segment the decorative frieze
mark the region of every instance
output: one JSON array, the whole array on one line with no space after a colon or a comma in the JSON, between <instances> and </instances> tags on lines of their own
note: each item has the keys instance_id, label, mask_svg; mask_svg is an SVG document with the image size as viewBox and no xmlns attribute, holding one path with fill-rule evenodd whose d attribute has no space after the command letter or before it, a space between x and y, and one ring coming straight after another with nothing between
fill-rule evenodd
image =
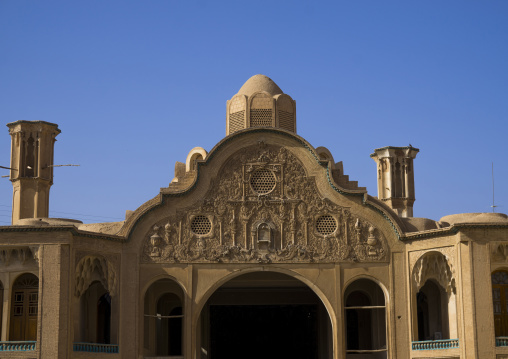
<instances>
[{"instance_id":1,"label":"decorative frieze","mask_svg":"<svg viewBox=\"0 0 508 359\"><path fill-rule=\"evenodd\" d=\"M431 278L441 285L446 291L450 295L456 291L455 274L451 263L447 257L442 251L432 250L433 251L428 251L419 257L412 270L412 280L416 292ZM454 247L446 247L450 249Z\"/></svg>"},{"instance_id":2,"label":"decorative frieze","mask_svg":"<svg viewBox=\"0 0 508 359\"><path fill-rule=\"evenodd\" d=\"M23 265L33 257L37 264L39 263L39 259L38 254L39 246L34 246L26 247L9 247L0 249L0 266L8 266L16 262L17 262Z\"/></svg>"},{"instance_id":3,"label":"decorative frieze","mask_svg":"<svg viewBox=\"0 0 508 359\"><path fill-rule=\"evenodd\" d=\"M243 149L224 164L201 202L180 210L175 214L155 223L144 239L142 261L147 262L325 262L352 261L381 261L387 258L387 245L382 233L365 219L352 213L349 208L342 207L321 196L313 179L308 177L300 161L287 150L279 146L266 145L263 140L258 145Z\"/></svg>"}]
</instances>

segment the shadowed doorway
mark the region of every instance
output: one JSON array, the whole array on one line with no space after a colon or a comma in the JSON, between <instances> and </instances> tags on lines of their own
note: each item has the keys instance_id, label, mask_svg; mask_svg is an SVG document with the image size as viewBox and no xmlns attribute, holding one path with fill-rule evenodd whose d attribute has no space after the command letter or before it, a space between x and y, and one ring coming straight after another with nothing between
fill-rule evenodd
<instances>
[{"instance_id":1,"label":"shadowed doorway","mask_svg":"<svg viewBox=\"0 0 508 359\"><path fill-rule=\"evenodd\" d=\"M211 296L201 314L201 338L200 357L210 359L229 359L241 357L245 359L263 358L322 359L331 358L332 350L331 324L326 309L315 293L303 283L289 276L271 272L257 272L240 276L226 283Z\"/></svg>"}]
</instances>

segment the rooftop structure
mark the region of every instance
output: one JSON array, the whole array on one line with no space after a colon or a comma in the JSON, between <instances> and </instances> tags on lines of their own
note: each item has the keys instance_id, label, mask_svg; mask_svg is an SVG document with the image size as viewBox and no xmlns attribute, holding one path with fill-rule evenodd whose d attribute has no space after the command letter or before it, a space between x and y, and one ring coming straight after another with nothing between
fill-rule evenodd
<instances>
[{"instance_id":1,"label":"rooftop structure","mask_svg":"<svg viewBox=\"0 0 508 359\"><path fill-rule=\"evenodd\" d=\"M471 213L447 215L439 220L412 217L415 200L414 161L419 150L411 146L377 148L371 156L377 164L371 171L378 179L377 198L345 174L343 162L336 162L327 147L314 147L296 133L296 102L265 75L255 75L227 102L226 137L209 151L199 147L191 149L185 161L175 163L175 176L165 188L119 222L86 224L70 219L48 218L49 189L52 184L53 148L59 126L41 121L20 121L8 124L12 142L10 178L14 187L12 225L0 227L0 358L167 358L226 359L240 356L250 358L383 359L394 358L508 358L508 216L500 213Z\"/></svg>"}]
</instances>

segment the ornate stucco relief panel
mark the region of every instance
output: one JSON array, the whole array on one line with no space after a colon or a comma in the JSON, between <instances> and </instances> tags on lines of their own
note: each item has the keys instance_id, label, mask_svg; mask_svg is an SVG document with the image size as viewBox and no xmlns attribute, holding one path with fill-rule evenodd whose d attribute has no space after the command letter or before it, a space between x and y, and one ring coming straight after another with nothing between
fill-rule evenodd
<instances>
[{"instance_id":1,"label":"ornate stucco relief panel","mask_svg":"<svg viewBox=\"0 0 508 359\"><path fill-rule=\"evenodd\" d=\"M7 267L15 262L19 262L23 266L33 258L33 259L38 266L39 260L39 246L21 246L19 247L9 247L0 249L0 266L4 266Z\"/></svg>"},{"instance_id":2,"label":"ornate stucco relief panel","mask_svg":"<svg viewBox=\"0 0 508 359\"><path fill-rule=\"evenodd\" d=\"M257 146L248 147L235 154L222 167L202 201L186 208L178 209L176 213L155 224L145 236L142 257L142 262L301 262L386 261L388 248L383 234L365 219L352 213L350 208L340 206L321 196L313 179L307 176L301 163L291 152L280 146L266 145L262 142Z\"/></svg>"},{"instance_id":3,"label":"ornate stucco relief panel","mask_svg":"<svg viewBox=\"0 0 508 359\"><path fill-rule=\"evenodd\" d=\"M492 263L495 263L504 264L508 263L508 242L492 242L489 244L490 248L490 258Z\"/></svg>"},{"instance_id":4,"label":"ornate stucco relief panel","mask_svg":"<svg viewBox=\"0 0 508 359\"><path fill-rule=\"evenodd\" d=\"M116 296L118 289L118 283L119 279L117 273L119 273L119 256L114 254L99 254L90 252L78 251L75 256L75 260L76 266L74 275L75 287L75 295L78 297L85 292L94 280L99 280L106 290L107 289L111 296Z\"/></svg>"},{"instance_id":5,"label":"ornate stucco relief panel","mask_svg":"<svg viewBox=\"0 0 508 359\"><path fill-rule=\"evenodd\" d=\"M417 291L425 284L428 279L434 279L449 293L454 293L456 284L455 283L456 274L455 272L456 264L455 260L456 256L456 249L454 246L435 248L409 252L409 262L411 273L412 283L416 291Z\"/></svg>"}]
</instances>

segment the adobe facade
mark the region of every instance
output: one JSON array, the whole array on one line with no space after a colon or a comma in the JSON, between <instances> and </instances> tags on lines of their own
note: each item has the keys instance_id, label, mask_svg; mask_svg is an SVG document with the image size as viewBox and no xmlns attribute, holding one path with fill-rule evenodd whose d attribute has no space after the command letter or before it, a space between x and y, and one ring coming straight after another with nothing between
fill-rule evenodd
<instances>
[{"instance_id":1,"label":"adobe facade","mask_svg":"<svg viewBox=\"0 0 508 359\"><path fill-rule=\"evenodd\" d=\"M411 147L382 147L372 153L378 179L378 197L371 195L345 174L342 162L336 162L327 148L315 148L296 133L296 102L265 75L255 75L227 102L226 137L210 150L193 148L184 163L177 162L173 181L121 222L85 224L75 220L48 218L49 190L52 184L53 146L60 129L53 123L20 121L8 124L12 142L10 177L14 187L12 225L0 227L1 358L282 358L357 359L404 358L508 358L508 215L497 213L473 213L450 215L437 220L413 217L415 163L418 149Z\"/></svg>"}]
</instances>

